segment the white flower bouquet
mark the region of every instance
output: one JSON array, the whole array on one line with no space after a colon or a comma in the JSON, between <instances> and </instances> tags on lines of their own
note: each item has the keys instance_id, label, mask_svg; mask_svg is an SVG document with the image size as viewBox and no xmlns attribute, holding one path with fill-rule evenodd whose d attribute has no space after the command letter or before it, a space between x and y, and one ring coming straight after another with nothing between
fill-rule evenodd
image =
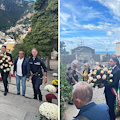
<instances>
[{"instance_id":1,"label":"white flower bouquet","mask_svg":"<svg viewBox=\"0 0 120 120\"><path fill-rule=\"evenodd\" d=\"M49 120L58 120L58 106L54 104L46 102L44 102L44 103L40 105L39 110L40 114L44 116Z\"/></svg>"},{"instance_id":2,"label":"white flower bouquet","mask_svg":"<svg viewBox=\"0 0 120 120\"><path fill-rule=\"evenodd\" d=\"M0 55L0 70L4 71L5 72L10 71L10 69L13 64L9 56L8 56L1 54Z\"/></svg>"},{"instance_id":3,"label":"white flower bouquet","mask_svg":"<svg viewBox=\"0 0 120 120\"><path fill-rule=\"evenodd\" d=\"M56 87L53 87L55 86L48 84L50 85L46 85L44 88L44 90L48 90L47 91L52 93L56 93L57 89L56 91Z\"/></svg>"},{"instance_id":4,"label":"white flower bouquet","mask_svg":"<svg viewBox=\"0 0 120 120\"><path fill-rule=\"evenodd\" d=\"M57 73L53 73L53 77L58 77L58 74Z\"/></svg>"},{"instance_id":5,"label":"white flower bouquet","mask_svg":"<svg viewBox=\"0 0 120 120\"><path fill-rule=\"evenodd\" d=\"M88 81L93 87L98 86L102 83L104 84L108 84L114 82L112 80L113 74L110 73L113 72L109 69L108 69L103 65L99 65L99 63L96 63L96 67L90 71L89 77Z\"/></svg>"}]
</instances>

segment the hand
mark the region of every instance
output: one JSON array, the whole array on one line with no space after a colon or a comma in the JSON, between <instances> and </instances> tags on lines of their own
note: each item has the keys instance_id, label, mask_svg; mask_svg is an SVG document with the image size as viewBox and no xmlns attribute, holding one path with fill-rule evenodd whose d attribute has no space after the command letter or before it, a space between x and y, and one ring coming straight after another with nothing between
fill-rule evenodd
<instances>
[{"instance_id":1,"label":"hand","mask_svg":"<svg viewBox=\"0 0 120 120\"><path fill-rule=\"evenodd\" d=\"M33 74L30 70L30 75L33 76Z\"/></svg>"},{"instance_id":2,"label":"hand","mask_svg":"<svg viewBox=\"0 0 120 120\"><path fill-rule=\"evenodd\" d=\"M97 87L102 88L104 87L104 84L101 84Z\"/></svg>"},{"instance_id":3,"label":"hand","mask_svg":"<svg viewBox=\"0 0 120 120\"><path fill-rule=\"evenodd\" d=\"M29 78L26 78L26 81L29 81Z\"/></svg>"},{"instance_id":4,"label":"hand","mask_svg":"<svg viewBox=\"0 0 120 120\"><path fill-rule=\"evenodd\" d=\"M48 83L47 82L47 78L44 78L44 84Z\"/></svg>"}]
</instances>

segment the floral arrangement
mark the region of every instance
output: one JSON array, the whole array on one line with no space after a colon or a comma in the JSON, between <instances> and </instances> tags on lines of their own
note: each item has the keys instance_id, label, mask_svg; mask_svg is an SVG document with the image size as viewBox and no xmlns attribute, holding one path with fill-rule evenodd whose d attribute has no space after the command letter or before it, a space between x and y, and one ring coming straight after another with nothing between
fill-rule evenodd
<instances>
[{"instance_id":1,"label":"floral arrangement","mask_svg":"<svg viewBox=\"0 0 120 120\"><path fill-rule=\"evenodd\" d=\"M58 80L53 80L52 83L55 87L58 87Z\"/></svg>"},{"instance_id":2,"label":"floral arrangement","mask_svg":"<svg viewBox=\"0 0 120 120\"><path fill-rule=\"evenodd\" d=\"M44 90L48 90L47 91L52 93L56 93L57 89L56 91L56 87L53 87L55 86L48 84L50 85L46 85L44 88Z\"/></svg>"},{"instance_id":3,"label":"floral arrangement","mask_svg":"<svg viewBox=\"0 0 120 120\"><path fill-rule=\"evenodd\" d=\"M112 71L103 65L99 65L98 61L96 64L96 67L90 71L88 82L94 87L100 85L101 83L106 84L112 83L113 81L112 80L113 74L111 74Z\"/></svg>"},{"instance_id":4,"label":"floral arrangement","mask_svg":"<svg viewBox=\"0 0 120 120\"><path fill-rule=\"evenodd\" d=\"M57 99L57 97L52 93L48 93L50 94L45 95L45 100L48 102L52 103L52 99Z\"/></svg>"},{"instance_id":5,"label":"floral arrangement","mask_svg":"<svg viewBox=\"0 0 120 120\"><path fill-rule=\"evenodd\" d=\"M58 120L58 106L54 104L46 102L44 102L44 103L40 105L39 110L40 114L46 117L47 119L52 120Z\"/></svg>"},{"instance_id":6,"label":"floral arrangement","mask_svg":"<svg viewBox=\"0 0 120 120\"><path fill-rule=\"evenodd\" d=\"M10 69L13 64L9 56L8 56L1 54L0 55L0 70L4 71L5 72L10 71Z\"/></svg>"},{"instance_id":7,"label":"floral arrangement","mask_svg":"<svg viewBox=\"0 0 120 120\"><path fill-rule=\"evenodd\" d=\"M53 77L58 77L58 74L57 73L53 73Z\"/></svg>"}]
</instances>

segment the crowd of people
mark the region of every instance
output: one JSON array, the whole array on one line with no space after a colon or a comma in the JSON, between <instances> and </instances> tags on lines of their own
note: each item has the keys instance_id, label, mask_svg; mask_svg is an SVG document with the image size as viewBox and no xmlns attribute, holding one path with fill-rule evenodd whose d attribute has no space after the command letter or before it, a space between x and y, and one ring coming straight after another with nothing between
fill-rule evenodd
<instances>
[{"instance_id":1,"label":"crowd of people","mask_svg":"<svg viewBox=\"0 0 120 120\"><path fill-rule=\"evenodd\" d=\"M68 104L73 105L73 102L78 110L79 108L79 112L78 115L73 119L76 120L115 120L115 101L116 97L111 88L118 90L119 89L120 71L119 65L119 61L115 55L112 55L109 62L110 68L112 71L113 76L112 79L113 82L109 84L101 84L97 87L102 88L104 87L105 89L104 91L106 102L107 105L103 104L98 104L98 105L93 102L92 99L93 94L92 87L88 82L90 70L90 65L87 63L84 64L84 68L83 73L77 70L78 66L78 61L76 60L72 61L71 65L72 66L68 68L67 76L67 80L69 83L69 84L73 85L73 89L72 94L73 94L73 98L69 98L69 100ZM79 82L79 74L83 79L83 81L81 82ZM115 91L117 92L119 91Z\"/></svg>"},{"instance_id":2,"label":"crowd of people","mask_svg":"<svg viewBox=\"0 0 120 120\"><path fill-rule=\"evenodd\" d=\"M6 46L3 45L1 49L3 55L9 56L10 57L12 62L13 62L14 67L13 68L13 77L16 77L16 83L17 91L17 95L20 95L21 94L20 91L20 80L22 84L22 97L23 96L25 96L26 90L26 81L29 81L30 79L30 75L31 77L32 83L34 95L34 99L39 99L39 101L42 101L42 94L40 89L40 85L44 82L45 83L47 83L47 69L45 64L43 60L38 56L38 52L36 48L33 48L31 52L32 54L32 56L27 59L24 55L25 55L25 54L24 50L19 50L18 56L15 59L15 61L13 61L12 56L10 53L6 52ZM1 70L1 75L4 87L4 96L6 96L9 91L8 88L8 79L7 79L10 72L10 71L3 72L5 71ZM43 75L42 68L44 71L44 81L43 79Z\"/></svg>"}]
</instances>

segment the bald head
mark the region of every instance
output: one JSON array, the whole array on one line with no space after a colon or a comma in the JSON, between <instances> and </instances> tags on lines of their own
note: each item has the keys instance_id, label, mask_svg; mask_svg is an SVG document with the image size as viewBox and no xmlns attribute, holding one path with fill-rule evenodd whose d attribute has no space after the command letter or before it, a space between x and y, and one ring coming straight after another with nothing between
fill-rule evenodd
<instances>
[{"instance_id":1,"label":"bald head","mask_svg":"<svg viewBox=\"0 0 120 120\"><path fill-rule=\"evenodd\" d=\"M83 82L79 82L73 86L73 92L72 90L73 100L75 101L73 101L77 108L79 109L85 105L85 104L89 103L92 99L93 93L92 86L91 85L87 83L82 81Z\"/></svg>"}]
</instances>

